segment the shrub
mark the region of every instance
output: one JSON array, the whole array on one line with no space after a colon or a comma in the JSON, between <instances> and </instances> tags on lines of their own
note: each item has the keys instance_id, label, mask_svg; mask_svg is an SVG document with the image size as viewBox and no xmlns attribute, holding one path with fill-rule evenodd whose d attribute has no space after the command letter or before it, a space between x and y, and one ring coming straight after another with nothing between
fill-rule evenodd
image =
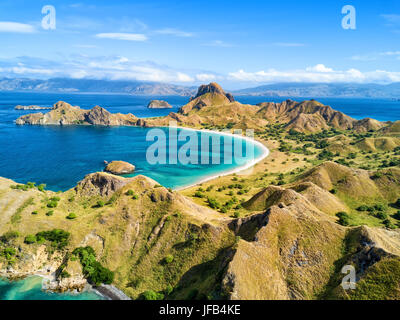
<instances>
[{"instance_id":1,"label":"shrub","mask_svg":"<svg viewBox=\"0 0 400 320\"><path fill-rule=\"evenodd\" d=\"M47 203L47 207L50 208L56 208L58 204L58 202L53 200L51 200Z\"/></svg>"},{"instance_id":2,"label":"shrub","mask_svg":"<svg viewBox=\"0 0 400 320\"><path fill-rule=\"evenodd\" d=\"M381 220L385 220L388 219L388 216L386 212L377 212L375 216L379 219Z\"/></svg>"},{"instance_id":3,"label":"shrub","mask_svg":"<svg viewBox=\"0 0 400 320\"><path fill-rule=\"evenodd\" d=\"M34 215L38 215L38 211L34 211L30 214Z\"/></svg>"},{"instance_id":4,"label":"shrub","mask_svg":"<svg viewBox=\"0 0 400 320\"><path fill-rule=\"evenodd\" d=\"M173 291L173 287L170 285L168 285L165 290L164 293L165 291L165 295L170 295Z\"/></svg>"},{"instance_id":5,"label":"shrub","mask_svg":"<svg viewBox=\"0 0 400 320\"><path fill-rule=\"evenodd\" d=\"M53 197L48 200L53 201L57 202L61 200L60 197L56 196L54 197Z\"/></svg>"},{"instance_id":6,"label":"shrub","mask_svg":"<svg viewBox=\"0 0 400 320\"><path fill-rule=\"evenodd\" d=\"M172 255L168 255L164 258L164 262L167 264L169 264L173 262L174 260L174 256Z\"/></svg>"},{"instance_id":7,"label":"shrub","mask_svg":"<svg viewBox=\"0 0 400 320\"><path fill-rule=\"evenodd\" d=\"M330 193L333 194L337 194L338 190L336 188L332 188L334 189L330 190Z\"/></svg>"},{"instance_id":8,"label":"shrub","mask_svg":"<svg viewBox=\"0 0 400 320\"><path fill-rule=\"evenodd\" d=\"M397 213L393 215L393 218L397 220L400 220L400 211L397 212Z\"/></svg>"},{"instance_id":9,"label":"shrub","mask_svg":"<svg viewBox=\"0 0 400 320\"><path fill-rule=\"evenodd\" d=\"M129 189L126 193L127 196L134 196L134 191L130 189L130 191Z\"/></svg>"},{"instance_id":10,"label":"shrub","mask_svg":"<svg viewBox=\"0 0 400 320\"><path fill-rule=\"evenodd\" d=\"M37 189L42 192L44 192L45 188L46 188L46 184L39 184L41 185L37 186Z\"/></svg>"},{"instance_id":11,"label":"shrub","mask_svg":"<svg viewBox=\"0 0 400 320\"><path fill-rule=\"evenodd\" d=\"M78 257L82 266L84 276L92 283L96 285L100 285L102 283L107 284L111 284L114 279L114 272L102 266L96 259L96 254L93 248L88 246L89 247L83 247L77 248L73 251L73 255Z\"/></svg>"},{"instance_id":12,"label":"shrub","mask_svg":"<svg viewBox=\"0 0 400 320\"><path fill-rule=\"evenodd\" d=\"M100 208L105 206L105 202L103 200L99 200L99 202L98 200L96 205L99 209Z\"/></svg>"},{"instance_id":13,"label":"shrub","mask_svg":"<svg viewBox=\"0 0 400 320\"><path fill-rule=\"evenodd\" d=\"M24 243L28 244L32 244L37 242L37 239L35 235L29 235L25 237L24 242Z\"/></svg>"},{"instance_id":14,"label":"shrub","mask_svg":"<svg viewBox=\"0 0 400 320\"><path fill-rule=\"evenodd\" d=\"M369 211L369 207L365 205L363 205L359 207L358 206L357 211L366 212L364 211Z\"/></svg>"},{"instance_id":15,"label":"shrub","mask_svg":"<svg viewBox=\"0 0 400 320\"><path fill-rule=\"evenodd\" d=\"M70 213L66 218L66 219L71 220L73 220L77 218L77 215L74 213Z\"/></svg>"},{"instance_id":16,"label":"shrub","mask_svg":"<svg viewBox=\"0 0 400 320\"><path fill-rule=\"evenodd\" d=\"M51 242L52 246L58 248L58 249L62 249L68 245L70 237L70 233L66 231L59 229L53 229L55 230L47 231L43 231L36 234L36 238L38 242L43 242L46 240L50 242Z\"/></svg>"},{"instance_id":17,"label":"shrub","mask_svg":"<svg viewBox=\"0 0 400 320\"><path fill-rule=\"evenodd\" d=\"M63 270L60 274L60 278L62 279L69 278L72 276L65 270Z\"/></svg>"},{"instance_id":18,"label":"shrub","mask_svg":"<svg viewBox=\"0 0 400 320\"><path fill-rule=\"evenodd\" d=\"M212 198L208 198L207 201L208 201L208 205L213 209L217 209L220 208L220 205L216 199Z\"/></svg>"},{"instance_id":19,"label":"shrub","mask_svg":"<svg viewBox=\"0 0 400 320\"><path fill-rule=\"evenodd\" d=\"M335 215L339 218L339 219L338 223L343 226L349 226L350 222L349 221L349 217L347 213L343 212L340 212Z\"/></svg>"},{"instance_id":20,"label":"shrub","mask_svg":"<svg viewBox=\"0 0 400 320\"><path fill-rule=\"evenodd\" d=\"M52 209L50 212L49 210L46 214L46 216L53 216L54 212Z\"/></svg>"},{"instance_id":21,"label":"shrub","mask_svg":"<svg viewBox=\"0 0 400 320\"><path fill-rule=\"evenodd\" d=\"M15 231L9 231L5 233L0 237L0 241L4 243L7 243L14 239L18 238L19 236L19 232Z\"/></svg>"},{"instance_id":22,"label":"shrub","mask_svg":"<svg viewBox=\"0 0 400 320\"><path fill-rule=\"evenodd\" d=\"M200 198L204 198L204 194L202 192L198 191L196 191L194 195L194 197Z\"/></svg>"},{"instance_id":23,"label":"shrub","mask_svg":"<svg viewBox=\"0 0 400 320\"><path fill-rule=\"evenodd\" d=\"M388 219L387 219L383 221L383 223L385 226L386 227L390 229L394 229L396 228L394 224Z\"/></svg>"},{"instance_id":24,"label":"shrub","mask_svg":"<svg viewBox=\"0 0 400 320\"><path fill-rule=\"evenodd\" d=\"M158 293L152 290L148 290L148 291L143 292L140 297L143 300L153 300L151 301L158 300L162 300L164 299L164 295L160 293Z\"/></svg>"},{"instance_id":25,"label":"shrub","mask_svg":"<svg viewBox=\"0 0 400 320\"><path fill-rule=\"evenodd\" d=\"M234 218L238 219L239 217L240 219L240 212L237 212L237 210L234 214Z\"/></svg>"}]
</instances>

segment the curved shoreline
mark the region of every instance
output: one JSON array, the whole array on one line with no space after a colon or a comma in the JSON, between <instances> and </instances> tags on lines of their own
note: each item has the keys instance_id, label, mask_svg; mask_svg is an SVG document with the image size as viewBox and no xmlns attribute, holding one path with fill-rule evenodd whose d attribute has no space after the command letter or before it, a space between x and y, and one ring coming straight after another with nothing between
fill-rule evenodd
<instances>
[{"instance_id":1,"label":"curved shoreline","mask_svg":"<svg viewBox=\"0 0 400 320\"><path fill-rule=\"evenodd\" d=\"M240 166L233 169L228 169L217 174L213 174L207 177L203 178L196 182L189 185L173 188L173 190L177 191L181 191L204 183L215 179L221 177L226 176L244 171L252 167L269 156L271 151L263 144L255 139L240 135L230 133L211 130L201 129L197 129L184 127L180 127L164 127L167 128L174 128L187 130L189 131L204 132L217 134L221 136L227 136L235 138L239 138L245 141L249 142L258 147L262 150L262 154L258 157L245 164Z\"/></svg>"}]
</instances>

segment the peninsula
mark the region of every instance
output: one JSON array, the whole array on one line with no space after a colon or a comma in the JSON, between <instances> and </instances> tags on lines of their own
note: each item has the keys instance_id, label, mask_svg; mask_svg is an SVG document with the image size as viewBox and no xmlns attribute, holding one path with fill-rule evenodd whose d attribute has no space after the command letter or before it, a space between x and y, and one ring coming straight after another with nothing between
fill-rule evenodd
<instances>
[{"instance_id":1,"label":"peninsula","mask_svg":"<svg viewBox=\"0 0 400 320\"><path fill-rule=\"evenodd\" d=\"M0 273L10 278L36 274L45 274L54 277L54 290L82 289L87 283L111 283L133 299L247 299L264 300L357 299L400 299L400 122L381 122L371 119L356 120L314 100L299 102L289 100L279 103L241 104L215 83L200 87L197 95L177 112L161 118L140 119L132 115L112 114L99 106L87 111L60 101L51 112L22 116L15 122L19 125L90 125L167 126L171 120L183 127L213 130L254 128L256 139L271 151L270 156L255 164L252 172L236 173L214 179L184 190L176 191L164 188L155 181L143 176L125 178L103 172L89 174L73 189L57 194L33 183L22 185L6 179L0 178ZM357 274L356 290L344 290L341 285L344 266L353 266ZM80 258L88 254L95 268L87 268Z\"/></svg>"}]
</instances>

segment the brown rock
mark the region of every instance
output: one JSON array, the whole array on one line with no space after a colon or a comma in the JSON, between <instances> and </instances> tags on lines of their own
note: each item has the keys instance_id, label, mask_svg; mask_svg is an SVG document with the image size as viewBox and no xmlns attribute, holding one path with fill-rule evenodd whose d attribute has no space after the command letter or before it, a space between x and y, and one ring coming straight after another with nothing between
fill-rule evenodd
<instances>
[{"instance_id":1,"label":"brown rock","mask_svg":"<svg viewBox=\"0 0 400 320\"><path fill-rule=\"evenodd\" d=\"M172 108L172 107L168 102L161 100L153 100L148 104L147 108L152 109L165 109Z\"/></svg>"},{"instance_id":2,"label":"brown rock","mask_svg":"<svg viewBox=\"0 0 400 320\"><path fill-rule=\"evenodd\" d=\"M135 166L127 162L121 161L113 161L106 166L105 171L116 175L120 175L133 173L135 170Z\"/></svg>"}]
</instances>

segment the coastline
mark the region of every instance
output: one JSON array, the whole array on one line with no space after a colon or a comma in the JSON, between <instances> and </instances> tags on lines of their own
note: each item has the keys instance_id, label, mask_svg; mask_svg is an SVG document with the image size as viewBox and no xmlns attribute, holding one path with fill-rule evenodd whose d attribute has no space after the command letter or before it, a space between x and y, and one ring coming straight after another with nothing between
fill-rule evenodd
<instances>
[{"instance_id":1,"label":"coastline","mask_svg":"<svg viewBox=\"0 0 400 320\"><path fill-rule=\"evenodd\" d=\"M258 157L243 165L233 169L228 169L217 174L213 174L204 178L202 178L198 181L194 183L176 188L172 189L175 191L181 191L204 183L215 179L221 177L226 176L244 171L254 166L266 158L270 155L270 151L264 144L259 141L255 139L240 135L212 130L201 129L197 129L185 127L181 127L177 126L172 128L182 129L190 131L205 132L212 133L224 136L228 136L242 139L253 144L253 145L257 146L262 150L262 154ZM165 128L170 128L169 126Z\"/></svg>"},{"instance_id":2,"label":"coastline","mask_svg":"<svg viewBox=\"0 0 400 320\"><path fill-rule=\"evenodd\" d=\"M78 296L85 292L91 292L104 299L105 300L133 300L122 291L113 285L106 285L94 286L88 283L87 283L81 291L73 290L68 290L64 293L68 293L74 296ZM7 280L11 282L16 281L21 281L25 280L29 278L42 278L42 283L41 281L42 286L41 290L46 292L46 291L58 294L60 293L52 287L52 283L56 282L55 274L46 274L38 272L37 273L21 274L13 278L8 275L4 273L0 274L0 280L3 279Z\"/></svg>"}]
</instances>

